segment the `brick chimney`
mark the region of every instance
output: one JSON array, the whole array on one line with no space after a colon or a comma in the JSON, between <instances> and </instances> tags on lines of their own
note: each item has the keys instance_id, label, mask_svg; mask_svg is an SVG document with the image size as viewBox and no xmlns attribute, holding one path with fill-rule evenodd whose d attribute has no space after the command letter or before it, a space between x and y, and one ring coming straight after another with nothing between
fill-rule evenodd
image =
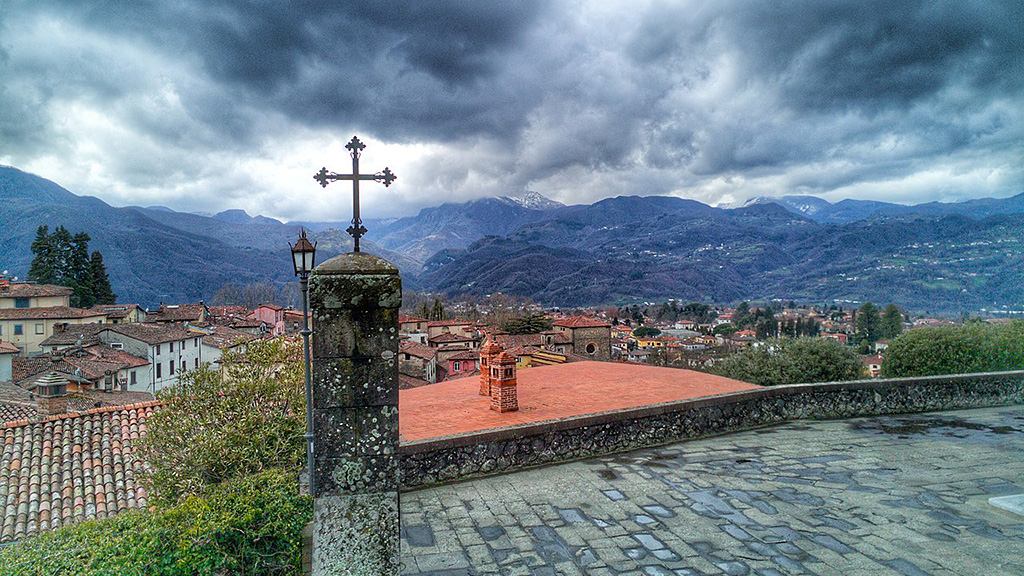
<instances>
[{"instance_id":1,"label":"brick chimney","mask_svg":"<svg viewBox=\"0 0 1024 576\"><path fill-rule=\"evenodd\" d=\"M67 412L67 380L54 372L50 372L36 381L36 393L38 396L38 411L40 415L47 416L63 414Z\"/></svg>"},{"instance_id":2,"label":"brick chimney","mask_svg":"<svg viewBox=\"0 0 1024 576\"><path fill-rule=\"evenodd\" d=\"M8 292L10 285L10 280L4 276L0 276L0 292Z\"/></svg>"},{"instance_id":3,"label":"brick chimney","mask_svg":"<svg viewBox=\"0 0 1024 576\"><path fill-rule=\"evenodd\" d=\"M490 366L491 409L503 413L518 410L517 385L515 358L504 351L491 359Z\"/></svg>"},{"instance_id":4,"label":"brick chimney","mask_svg":"<svg viewBox=\"0 0 1024 576\"><path fill-rule=\"evenodd\" d=\"M501 346L489 340L480 348L480 383L479 394L485 396L491 396L491 377L490 366L493 359L504 351Z\"/></svg>"}]
</instances>

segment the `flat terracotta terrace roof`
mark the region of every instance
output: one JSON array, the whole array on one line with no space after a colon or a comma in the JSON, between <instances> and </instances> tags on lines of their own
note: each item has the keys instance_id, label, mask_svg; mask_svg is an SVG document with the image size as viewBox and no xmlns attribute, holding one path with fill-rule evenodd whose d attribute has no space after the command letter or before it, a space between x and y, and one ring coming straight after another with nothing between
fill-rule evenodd
<instances>
[{"instance_id":1,"label":"flat terracotta terrace roof","mask_svg":"<svg viewBox=\"0 0 1024 576\"><path fill-rule=\"evenodd\" d=\"M759 388L758 386L727 378L695 371L630 364L587 361L522 369L517 370L519 411L503 414L490 410L490 398L478 395L479 377L473 376L400 391L399 418L401 441L412 441L592 414Z\"/></svg>"}]
</instances>

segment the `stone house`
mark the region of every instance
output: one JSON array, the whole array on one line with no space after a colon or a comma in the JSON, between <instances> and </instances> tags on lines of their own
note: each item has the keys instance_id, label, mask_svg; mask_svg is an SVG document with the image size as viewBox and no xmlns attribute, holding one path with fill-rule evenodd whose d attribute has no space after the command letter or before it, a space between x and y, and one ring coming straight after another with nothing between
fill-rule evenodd
<instances>
[{"instance_id":1,"label":"stone house","mask_svg":"<svg viewBox=\"0 0 1024 576\"><path fill-rule=\"evenodd\" d=\"M567 334L572 342L572 352L596 360L602 360L607 361L611 360L611 324L597 319L585 316L576 316L557 320L552 323L554 329Z\"/></svg>"},{"instance_id":2,"label":"stone house","mask_svg":"<svg viewBox=\"0 0 1024 576\"><path fill-rule=\"evenodd\" d=\"M423 380L432 385L438 381L438 351L428 346L410 341L402 341L399 346L398 360L400 373Z\"/></svg>"},{"instance_id":3,"label":"stone house","mask_svg":"<svg viewBox=\"0 0 1024 576\"><path fill-rule=\"evenodd\" d=\"M63 306L53 306L34 308L8 308L0 309L0 338L18 347L21 357L42 353L41 343L65 325L86 324L106 324L106 317L103 313Z\"/></svg>"}]
</instances>

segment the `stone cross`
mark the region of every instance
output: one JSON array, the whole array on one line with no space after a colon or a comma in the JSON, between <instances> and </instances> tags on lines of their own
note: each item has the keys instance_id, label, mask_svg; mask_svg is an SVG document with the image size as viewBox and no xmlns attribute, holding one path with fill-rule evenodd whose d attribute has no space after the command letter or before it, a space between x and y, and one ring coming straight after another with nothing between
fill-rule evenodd
<instances>
[{"instance_id":1,"label":"stone cross","mask_svg":"<svg viewBox=\"0 0 1024 576\"><path fill-rule=\"evenodd\" d=\"M314 177L325 189L330 181L343 180L351 180L353 184L353 218L347 231L354 239L354 252L360 252L359 240L368 230L362 226L359 204L359 184L360 180L379 181L387 187L398 178L387 167L381 172L373 174L359 174L359 160L361 152L366 146L354 135L352 139L346 146L352 159L352 174L340 174L329 172L324 166Z\"/></svg>"},{"instance_id":2,"label":"stone cross","mask_svg":"<svg viewBox=\"0 0 1024 576\"><path fill-rule=\"evenodd\" d=\"M315 449L314 479L310 482L314 503L312 575L350 575L397 576L399 572L398 387L398 311L401 304L401 280L396 266L368 253L354 252L337 256L319 265L310 276L310 304L313 321L313 430Z\"/></svg>"}]
</instances>

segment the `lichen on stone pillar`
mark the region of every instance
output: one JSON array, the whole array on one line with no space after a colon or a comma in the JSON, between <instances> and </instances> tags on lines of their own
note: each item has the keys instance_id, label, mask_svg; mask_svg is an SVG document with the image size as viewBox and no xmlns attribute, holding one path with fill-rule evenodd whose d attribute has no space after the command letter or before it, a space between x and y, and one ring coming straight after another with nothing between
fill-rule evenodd
<instances>
[{"instance_id":1,"label":"lichen on stone pillar","mask_svg":"<svg viewBox=\"0 0 1024 576\"><path fill-rule=\"evenodd\" d=\"M387 261L363 252L338 255L317 267L310 277L310 307L313 323L312 362L314 458L314 509L312 574L316 575L397 575L399 571L398 459L398 311L401 304L401 280L397 269Z\"/></svg>"}]
</instances>

